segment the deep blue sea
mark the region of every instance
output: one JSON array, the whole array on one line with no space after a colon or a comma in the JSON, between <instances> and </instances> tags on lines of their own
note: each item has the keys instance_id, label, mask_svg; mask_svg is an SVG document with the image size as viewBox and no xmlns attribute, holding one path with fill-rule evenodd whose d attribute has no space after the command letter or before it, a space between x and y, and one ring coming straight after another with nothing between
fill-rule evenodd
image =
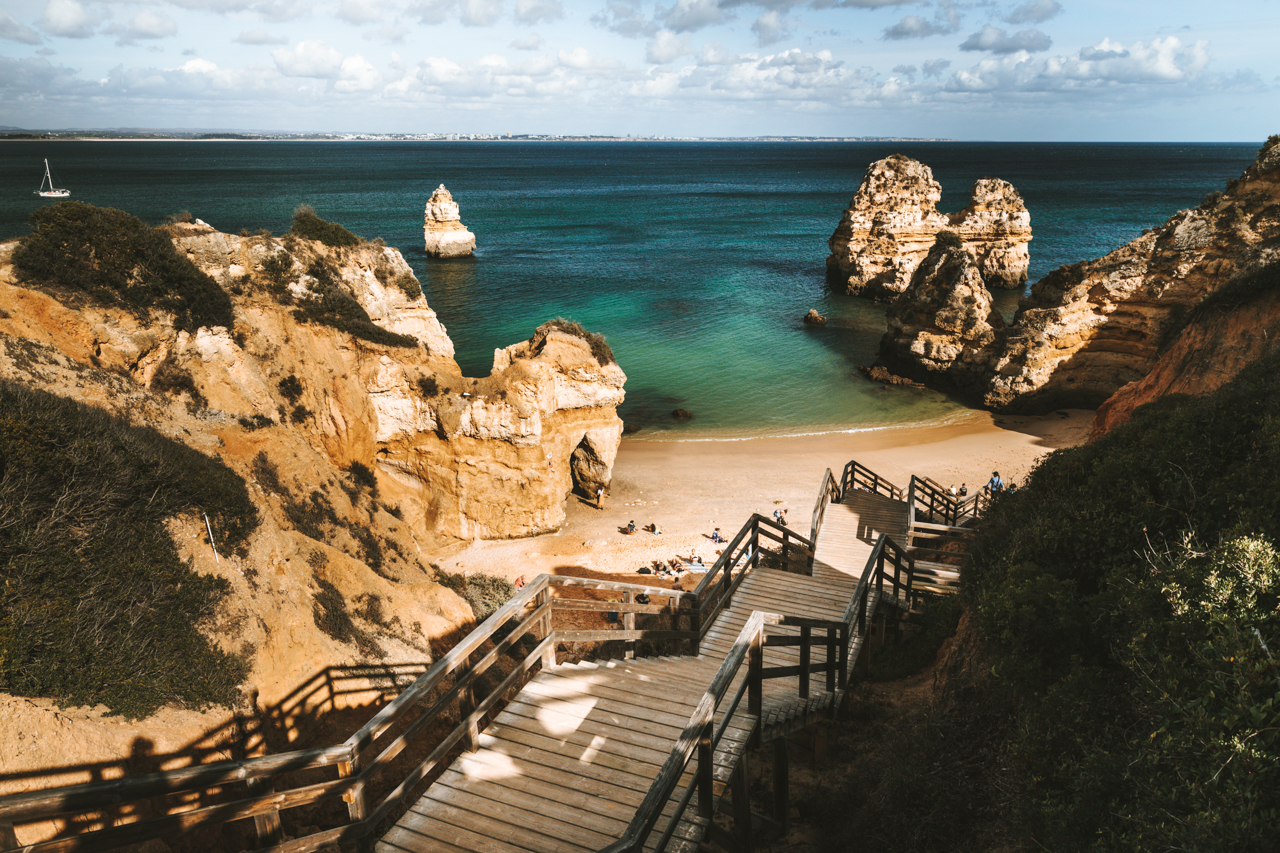
<instances>
[{"instance_id":1,"label":"deep blue sea","mask_svg":"<svg viewBox=\"0 0 1280 853\"><path fill-rule=\"evenodd\" d=\"M737 143L23 142L0 143L0 237L28 232L27 215L45 201L35 195L48 156L59 184L72 190L74 200L120 208L155 224L184 209L223 231L288 230L293 209L302 202L366 238L380 237L403 251L456 344L459 364L468 375L488 374L494 349L527 338L540 322L562 315L606 335L628 377L622 418L644 428L635 438L724 438L862 429L948 419L965 409L937 392L881 388L861 378L856 367L873 362L883 328L883 307L824 288L826 244L870 162L898 151L928 164L943 187L942 211L964 208L976 178L1001 177L1016 185L1032 214L1031 280L1060 265L1100 256L1217 190L1251 164L1260 144L857 143ZM422 207L439 183L448 185L480 247L472 259L429 260L422 250ZM826 327L805 327L799 319L812 307L831 318ZM1020 294L1001 291L997 304L1011 316ZM694 420L677 424L669 415L676 406L693 412Z\"/></svg>"}]
</instances>

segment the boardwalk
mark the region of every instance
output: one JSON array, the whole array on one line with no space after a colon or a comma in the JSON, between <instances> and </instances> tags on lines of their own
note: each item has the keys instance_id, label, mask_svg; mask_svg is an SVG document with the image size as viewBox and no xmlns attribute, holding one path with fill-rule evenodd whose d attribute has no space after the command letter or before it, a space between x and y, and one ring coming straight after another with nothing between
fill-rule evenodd
<instances>
[{"instance_id":1,"label":"boardwalk","mask_svg":"<svg viewBox=\"0 0 1280 853\"><path fill-rule=\"evenodd\" d=\"M842 620L879 533L905 540L907 514L904 502L860 491L849 491L845 503L829 505L816 548L812 577L764 568L752 570L706 634L698 656L561 665L539 672L480 735L478 751L463 754L378 843L378 853L481 851L485 853L544 853L599 850L618 838L632 818L698 702L752 611L826 620ZM839 697L817 678L808 698L799 698L794 677L765 681L761 720L750 717L741 706L727 726L725 738L715 756L715 798L723 796L753 730L759 725L764 740L780 737L828 713ZM667 849L693 851L707 828L690 807ZM797 666L802 658L799 646L765 648L765 667ZM647 846L653 849L666 822L660 821ZM812 664L825 660L825 648L815 648ZM798 628L777 628L778 632L800 633Z\"/></svg>"}]
</instances>

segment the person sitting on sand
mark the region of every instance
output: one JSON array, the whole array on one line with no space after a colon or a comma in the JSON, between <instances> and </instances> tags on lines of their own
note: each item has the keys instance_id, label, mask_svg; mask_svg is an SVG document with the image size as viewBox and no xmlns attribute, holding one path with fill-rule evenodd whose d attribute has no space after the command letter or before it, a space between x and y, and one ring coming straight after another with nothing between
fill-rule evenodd
<instances>
[{"instance_id":1,"label":"person sitting on sand","mask_svg":"<svg viewBox=\"0 0 1280 853\"><path fill-rule=\"evenodd\" d=\"M723 537L720 531L720 527L716 527L710 537L713 543L723 543L726 541Z\"/></svg>"},{"instance_id":2,"label":"person sitting on sand","mask_svg":"<svg viewBox=\"0 0 1280 853\"><path fill-rule=\"evenodd\" d=\"M626 531L628 535L635 533L637 528L634 520L632 520L628 523Z\"/></svg>"},{"instance_id":3,"label":"person sitting on sand","mask_svg":"<svg viewBox=\"0 0 1280 853\"><path fill-rule=\"evenodd\" d=\"M655 523L651 523L647 529L652 533L656 535L662 534L661 528Z\"/></svg>"},{"instance_id":4,"label":"person sitting on sand","mask_svg":"<svg viewBox=\"0 0 1280 853\"><path fill-rule=\"evenodd\" d=\"M958 493L961 498L967 496L967 488L966 484L962 483L959 489Z\"/></svg>"}]
</instances>

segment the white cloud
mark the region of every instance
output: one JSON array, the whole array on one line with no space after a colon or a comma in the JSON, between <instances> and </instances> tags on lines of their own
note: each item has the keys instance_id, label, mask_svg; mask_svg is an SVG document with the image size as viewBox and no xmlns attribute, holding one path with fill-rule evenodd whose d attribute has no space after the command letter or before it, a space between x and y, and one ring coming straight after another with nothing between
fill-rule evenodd
<instances>
[{"instance_id":1,"label":"white cloud","mask_svg":"<svg viewBox=\"0 0 1280 853\"><path fill-rule=\"evenodd\" d=\"M914 65L898 65L891 70L895 74L899 74L907 78L909 82L914 82L915 77L920 70Z\"/></svg>"},{"instance_id":2,"label":"white cloud","mask_svg":"<svg viewBox=\"0 0 1280 853\"><path fill-rule=\"evenodd\" d=\"M733 16L720 6L720 0L676 0L675 5L669 9L661 8L658 17L666 28L676 32L690 32L730 20Z\"/></svg>"},{"instance_id":3,"label":"white cloud","mask_svg":"<svg viewBox=\"0 0 1280 853\"><path fill-rule=\"evenodd\" d=\"M41 28L52 34L69 38L87 38L93 36L95 27L102 21L99 16L90 12L76 0L49 0L39 23Z\"/></svg>"},{"instance_id":4,"label":"white cloud","mask_svg":"<svg viewBox=\"0 0 1280 853\"><path fill-rule=\"evenodd\" d=\"M110 26L107 31L119 36L116 44L123 45L133 44L139 40L158 39L174 36L177 31L176 22L166 14L151 10L144 10L137 13L127 26L115 25Z\"/></svg>"},{"instance_id":5,"label":"white cloud","mask_svg":"<svg viewBox=\"0 0 1280 853\"><path fill-rule=\"evenodd\" d=\"M516 20L525 24L533 25L543 22L551 22L556 21L564 17L564 8L558 0L517 0L515 11Z\"/></svg>"},{"instance_id":6,"label":"white cloud","mask_svg":"<svg viewBox=\"0 0 1280 853\"><path fill-rule=\"evenodd\" d=\"M312 6L305 0L264 0L253 7L263 19L275 23L280 23L295 20L310 13Z\"/></svg>"},{"instance_id":7,"label":"white cloud","mask_svg":"<svg viewBox=\"0 0 1280 853\"><path fill-rule=\"evenodd\" d=\"M382 20L383 16L379 0L342 0L336 14L338 18L353 24L361 24L370 23Z\"/></svg>"},{"instance_id":8,"label":"white cloud","mask_svg":"<svg viewBox=\"0 0 1280 853\"><path fill-rule=\"evenodd\" d=\"M1056 0L1031 0L1014 9L1004 20L1011 24L1041 23L1054 17L1062 11L1062 5Z\"/></svg>"},{"instance_id":9,"label":"white cloud","mask_svg":"<svg viewBox=\"0 0 1280 853\"><path fill-rule=\"evenodd\" d=\"M248 45L282 45L288 43L288 39L283 36L272 35L261 29L253 29L255 30L242 31L233 41L236 43Z\"/></svg>"},{"instance_id":10,"label":"white cloud","mask_svg":"<svg viewBox=\"0 0 1280 853\"><path fill-rule=\"evenodd\" d=\"M955 73L947 82L948 90L965 92L1044 91L1094 91L1102 87L1140 87L1149 92L1150 85L1188 84L1196 80L1209 62L1207 42L1201 41L1186 46L1177 38L1172 36L1126 46L1106 39L1073 55L1036 59L1025 53L984 60L972 68Z\"/></svg>"},{"instance_id":11,"label":"white cloud","mask_svg":"<svg viewBox=\"0 0 1280 853\"><path fill-rule=\"evenodd\" d=\"M3 13L0 17L0 38L32 45L40 44L42 39L34 30L19 22L10 15Z\"/></svg>"},{"instance_id":12,"label":"white cloud","mask_svg":"<svg viewBox=\"0 0 1280 853\"><path fill-rule=\"evenodd\" d=\"M1052 41L1048 35L1036 29L1023 30L1008 36L1003 30L987 24L981 31L972 34L959 46L961 51L986 51L998 54L1010 54L1022 51L1031 53L1046 51L1052 46Z\"/></svg>"},{"instance_id":13,"label":"white cloud","mask_svg":"<svg viewBox=\"0 0 1280 853\"><path fill-rule=\"evenodd\" d=\"M461 0L461 20L464 25L477 27L490 26L498 20L503 11L503 0Z\"/></svg>"},{"instance_id":14,"label":"white cloud","mask_svg":"<svg viewBox=\"0 0 1280 853\"><path fill-rule=\"evenodd\" d=\"M652 37L661 28L657 23L644 19L640 0L609 0L603 10L592 16L590 20L592 24L629 38Z\"/></svg>"},{"instance_id":15,"label":"white cloud","mask_svg":"<svg viewBox=\"0 0 1280 853\"><path fill-rule=\"evenodd\" d=\"M373 65L359 55L354 55L344 59L341 65L338 79L334 86L335 90L342 93L367 92L378 88L382 81L381 75Z\"/></svg>"},{"instance_id":16,"label":"white cloud","mask_svg":"<svg viewBox=\"0 0 1280 853\"><path fill-rule=\"evenodd\" d=\"M344 58L342 53L322 42L316 41L302 41L292 49L278 49L272 52L272 56L280 73L287 77L300 77L324 79L336 79L341 75Z\"/></svg>"},{"instance_id":17,"label":"white cloud","mask_svg":"<svg viewBox=\"0 0 1280 853\"><path fill-rule=\"evenodd\" d=\"M927 77L939 77L945 70L951 66L950 60L940 59L925 61L922 66L923 73Z\"/></svg>"},{"instance_id":18,"label":"white cloud","mask_svg":"<svg viewBox=\"0 0 1280 853\"><path fill-rule=\"evenodd\" d=\"M395 44L403 43L410 31L408 27L399 23L389 22L375 30L365 33L363 37L367 40L379 40Z\"/></svg>"},{"instance_id":19,"label":"white cloud","mask_svg":"<svg viewBox=\"0 0 1280 853\"><path fill-rule=\"evenodd\" d=\"M913 15L906 16L896 24L884 30L882 37L885 40L901 40L927 37L954 33L959 29L960 21L959 14L954 3L942 2L931 20Z\"/></svg>"},{"instance_id":20,"label":"white cloud","mask_svg":"<svg viewBox=\"0 0 1280 853\"><path fill-rule=\"evenodd\" d=\"M503 14L503 0L425 0L410 8L410 12L418 17L423 24L439 24L454 17L466 26L485 27L493 25Z\"/></svg>"},{"instance_id":21,"label":"white cloud","mask_svg":"<svg viewBox=\"0 0 1280 853\"><path fill-rule=\"evenodd\" d=\"M667 64L683 56L692 54L694 50L685 36L679 36L668 30L660 30L650 41L646 47L646 60L651 63L658 64Z\"/></svg>"},{"instance_id":22,"label":"white cloud","mask_svg":"<svg viewBox=\"0 0 1280 853\"><path fill-rule=\"evenodd\" d=\"M761 14L752 25L751 30L756 34L758 46L764 47L784 40L790 37L791 33L787 22L778 11L772 10Z\"/></svg>"},{"instance_id":23,"label":"white cloud","mask_svg":"<svg viewBox=\"0 0 1280 853\"><path fill-rule=\"evenodd\" d=\"M544 42L543 38L537 33L532 33L524 37L513 40L510 45L513 49L525 51L534 51L540 48Z\"/></svg>"},{"instance_id":24,"label":"white cloud","mask_svg":"<svg viewBox=\"0 0 1280 853\"><path fill-rule=\"evenodd\" d=\"M557 54L557 60L561 66L589 74L596 75L615 72L621 69L621 65L618 61L593 54L586 48L578 47L571 51L559 50Z\"/></svg>"}]
</instances>

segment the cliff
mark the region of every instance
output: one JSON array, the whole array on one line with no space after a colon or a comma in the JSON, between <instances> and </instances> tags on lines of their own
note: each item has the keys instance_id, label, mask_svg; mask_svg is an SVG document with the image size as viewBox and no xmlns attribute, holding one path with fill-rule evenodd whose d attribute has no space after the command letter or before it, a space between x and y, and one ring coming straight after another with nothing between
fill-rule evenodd
<instances>
[{"instance_id":1,"label":"cliff","mask_svg":"<svg viewBox=\"0 0 1280 853\"><path fill-rule=\"evenodd\" d=\"M436 257L458 257L472 254L476 247L475 235L461 223L459 208L449 192L442 183L433 193L426 205L424 215L424 239L427 254Z\"/></svg>"},{"instance_id":2,"label":"cliff","mask_svg":"<svg viewBox=\"0 0 1280 853\"><path fill-rule=\"evenodd\" d=\"M562 321L545 324L531 340L498 351L488 377L465 378L453 358L453 345L399 252L376 242L341 248L295 237L225 235L198 221L167 228L173 245L230 298L230 327L180 323L164 299L143 310L53 284L21 280L12 261L17 242L0 243L0 381L69 398L193 448L242 478L259 521L243 543L213 551L226 538L214 512L211 543L201 514L182 512L165 522L181 557L196 573L226 581L227 596L205 629L219 648L250 664L244 692L256 714L289 740L321 714L376 701L382 690L412 679L472 614L465 599L443 585L428 561L433 550L460 538L525 536L554 529L564 520L564 500L575 484L586 493L609 481L622 426L613 408L622 401L625 376L600 338ZM36 768L63 766L71 760L67 737L30 736L73 728L80 770L118 759L137 745L138 727L100 718L103 708L58 710L51 700L0 698L3 794L22 789L28 777L43 787L86 777L40 778ZM226 720L225 712L163 710L164 744L193 743ZM316 674L328 673L320 687L301 689Z\"/></svg>"},{"instance_id":3,"label":"cliff","mask_svg":"<svg viewBox=\"0 0 1280 853\"><path fill-rule=\"evenodd\" d=\"M980 275L987 286L1013 288L1026 281L1029 262L1027 243L1031 240L1030 215L1014 187L1001 179L985 178L974 183L969 206L953 215L939 213L936 208L942 192L929 167L904 155L894 155L871 164L829 243L828 276L850 293L892 298L906 289L917 266L929 252L939 231L948 230L957 234L975 257Z\"/></svg>"},{"instance_id":4,"label":"cliff","mask_svg":"<svg viewBox=\"0 0 1280 853\"><path fill-rule=\"evenodd\" d=\"M1210 194L1198 208L1178 212L1165 223L1102 258L1061 267L1035 284L1012 322L1005 347L991 365L992 376L983 401L993 408L1022 411L1039 411L1067 405L1094 407L1118 389L1147 375L1187 313L1208 296L1275 259L1280 242L1280 137L1272 137L1251 167L1222 193Z\"/></svg>"},{"instance_id":5,"label":"cliff","mask_svg":"<svg viewBox=\"0 0 1280 853\"><path fill-rule=\"evenodd\" d=\"M930 281L904 294L907 304L893 306L881 355L898 372L945 384L996 410L1035 413L1066 406L1095 408L1122 387L1147 377L1197 307L1280 257L1280 137L1272 137L1251 167L1222 193L1210 194L1198 208L1178 212L1165 223L1102 258L1060 267L1035 284L1009 325L976 335L973 330L988 322L990 312L969 284L936 276L946 265L930 273ZM1240 311L1231 321L1206 317L1199 333L1193 331L1158 377L1129 391L1130 402L1113 405L1117 418L1158 387L1216 387L1212 368L1200 379L1171 380L1195 361L1206 366L1210 361L1195 355L1194 346L1227 347L1211 341L1216 333L1250 338L1249 351L1263 352L1266 333L1260 321L1247 333L1248 314ZM949 294L951 314L933 319L941 291ZM1244 350L1222 351L1222 365L1243 363ZM961 363L951 363L963 351Z\"/></svg>"}]
</instances>

